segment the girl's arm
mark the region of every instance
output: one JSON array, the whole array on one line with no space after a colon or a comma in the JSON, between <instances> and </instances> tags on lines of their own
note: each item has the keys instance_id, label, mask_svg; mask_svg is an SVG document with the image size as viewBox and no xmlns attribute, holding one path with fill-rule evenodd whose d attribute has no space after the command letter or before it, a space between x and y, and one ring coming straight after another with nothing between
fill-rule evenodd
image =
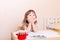
<instances>
[{"instance_id":1,"label":"girl's arm","mask_svg":"<svg viewBox=\"0 0 60 40\"><path fill-rule=\"evenodd\" d=\"M29 33L31 29L31 22L30 24L29 22L28 27L26 27L26 29Z\"/></svg>"},{"instance_id":2,"label":"girl's arm","mask_svg":"<svg viewBox=\"0 0 60 40\"><path fill-rule=\"evenodd\" d=\"M32 26L35 33L38 29L36 24L32 23Z\"/></svg>"}]
</instances>

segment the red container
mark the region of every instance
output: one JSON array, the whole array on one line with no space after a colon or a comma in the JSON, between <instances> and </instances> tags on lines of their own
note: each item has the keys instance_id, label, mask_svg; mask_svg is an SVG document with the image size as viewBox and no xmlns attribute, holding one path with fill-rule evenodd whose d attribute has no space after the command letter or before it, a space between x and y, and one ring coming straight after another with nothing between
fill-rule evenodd
<instances>
[{"instance_id":1,"label":"red container","mask_svg":"<svg viewBox=\"0 0 60 40\"><path fill-rule=\"evenodd\" d=\"M18 40L26 40L26 37L29 35L26 33L22 33L24 34L20 33L15 35L19 36L18 37Z\"/></svg>"}]
</instances>

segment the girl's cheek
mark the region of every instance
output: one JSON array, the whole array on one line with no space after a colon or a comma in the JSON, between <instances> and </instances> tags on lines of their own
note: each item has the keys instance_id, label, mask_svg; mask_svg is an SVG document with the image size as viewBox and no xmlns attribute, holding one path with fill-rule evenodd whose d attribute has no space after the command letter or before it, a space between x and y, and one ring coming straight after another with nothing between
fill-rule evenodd
<instances>
[{"instance_id":1,"label":"girl's cheek","mask_svg":"<svg viewBox=\"0 0 60 40\"><path fill-rule=\"evenodd\" d=\"M31 20L31 17L27 17L28 20Z\"/></svg>"},{"instance_id":2,"label":"girl's cheek","mask_svg":"<svg viewBox=\"0 0 60 40\"><path fill-rule=\"evenodd\" d=\"M36 17L34 16L31 18L36 19Z\"/></svg>"}]
</instances>

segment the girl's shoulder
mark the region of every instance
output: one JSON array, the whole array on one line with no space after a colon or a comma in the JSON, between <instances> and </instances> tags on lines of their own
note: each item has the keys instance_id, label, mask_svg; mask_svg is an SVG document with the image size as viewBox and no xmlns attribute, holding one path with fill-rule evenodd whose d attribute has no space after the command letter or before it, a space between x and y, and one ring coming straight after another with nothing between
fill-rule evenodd
<instances>
[{"instance_id":1,"label":"girl's shoulder","mask_svg":"<svg viewBox=\"0 0 60 40\"><path fill-rule=\"evenodd\" d=\"M25 30L25 27L27 26L19 26L18 25L17 30Z\"/></svg>"}]
</instances>

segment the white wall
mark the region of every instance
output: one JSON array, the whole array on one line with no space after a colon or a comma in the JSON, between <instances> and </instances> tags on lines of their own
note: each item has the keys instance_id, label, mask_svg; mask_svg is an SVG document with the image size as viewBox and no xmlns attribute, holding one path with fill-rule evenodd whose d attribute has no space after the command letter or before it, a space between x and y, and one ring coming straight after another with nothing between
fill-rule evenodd
<instances>
[{"instance_id":1,"label":"white wall","mask_svg":"<svg viewBox=\"0 0 60 40\"><path fill-rule=\"evenodd\" d=\"M10 36L11 32L15 31L16 30L16 26L17 27L20 25L23 18L25 12L30 9L34 9L35 10L38 17L38 24L41 30L43 27L43 17L46 16L60 16L60 0L0 0L0 40L10 40Z\"/></svg>"}]
</instances>

